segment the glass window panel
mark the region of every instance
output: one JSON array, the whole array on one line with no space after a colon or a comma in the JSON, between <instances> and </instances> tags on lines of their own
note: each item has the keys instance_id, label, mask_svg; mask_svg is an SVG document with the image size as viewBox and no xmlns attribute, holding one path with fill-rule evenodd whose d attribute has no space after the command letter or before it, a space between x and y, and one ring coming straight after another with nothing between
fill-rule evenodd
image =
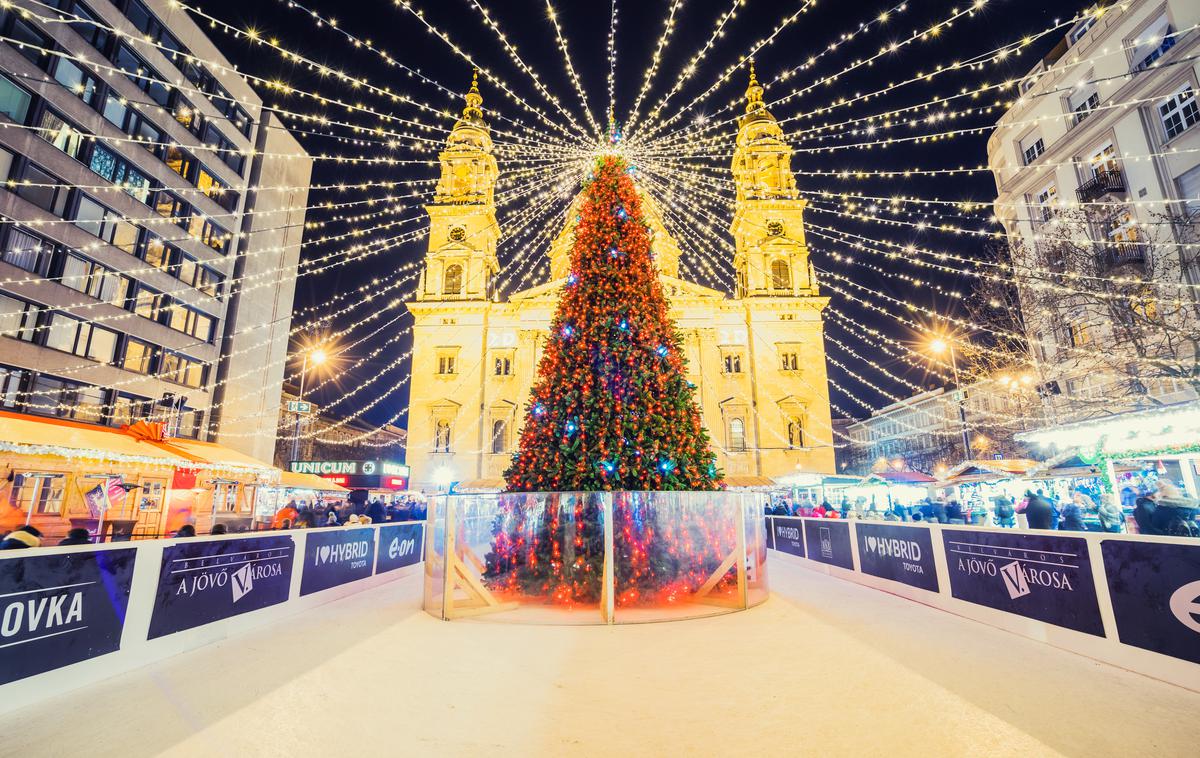
<instances>
[{"instance_id":1,"label":"glass window panel","mask_svg":"<svg viewBox=\"0 0 1200 758\"><path fill-rule=\"evenodd\" d=\"M27 118L32 97L6 77L0 75L0 111L17 123L23 124Z\"/></svg>"},{"instance_id":2,"label":"glass window panel","mask_svg":"<svg viewBox=\"0 0 1200 758\"><path fill-rule=\"evenodd\" d=\"M92 326L90 339L87 350L87 357L103 363L112 363L116 354L117 333L98 327Z\"/></svg>"},{"instance_id":3,"label":"glass window panel","mask_svg":"<svg viewBox=\"0 0 1200 758\"><path fill-rule=\"evenodd\" d=\"M46 332L45 346L66 352L75 352L77 340L80 329L80 322L72 318L59 313L52 314L49 328Z\"/></svg>"}]
</instances>

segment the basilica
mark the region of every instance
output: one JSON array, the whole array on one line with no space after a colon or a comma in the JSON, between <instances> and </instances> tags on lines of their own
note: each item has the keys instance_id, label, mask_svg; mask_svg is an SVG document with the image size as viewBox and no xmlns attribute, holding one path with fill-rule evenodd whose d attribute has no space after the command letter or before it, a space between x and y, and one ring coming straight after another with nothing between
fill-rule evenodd
<instances>
[{"instance_id":1,"label":"basilica","mask_svg":"<svg viewBox=\"0 0 1200 758\"><path fill-rule=\"evenodd\" d=\"M737 194L731 228L736 286L732 295L679 278L680 247L667 229L653 197L642 189L643 208L653 233L654 256L675 323L682 335L688 373L721 467L731 488L780 485L798 474L835 473L821 313L829 300L821 295L808 256L803 223L804 200L798 197L789 148L778 124L762 102L763 90L751 72L744 115L740 118L732 169ZM414 317L407 452L413 490L502 490L502 473L510 462L548 329L567 275L576 214L572 212L549 248L550 280L501 300L495 296L500 231L495 212L494 191L498 169L478 87L473 83L463 111L440 154L441 175L433 202L425 206L430 219L427 251L418 291L408 307Z\"/></svg>"}]
</instances>

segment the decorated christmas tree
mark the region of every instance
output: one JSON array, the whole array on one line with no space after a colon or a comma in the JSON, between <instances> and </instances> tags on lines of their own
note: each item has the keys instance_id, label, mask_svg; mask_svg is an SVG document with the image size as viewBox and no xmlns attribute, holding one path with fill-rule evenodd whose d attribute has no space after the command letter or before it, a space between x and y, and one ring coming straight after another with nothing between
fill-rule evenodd
<instances>
[{"instance_id":1,"label":"decorated christmas tree","mask_svg":"<svg viewBox=\"0 0 1200 758\"><path fill-rule=\"evenodd\" d=\"M603 497L597 491L622 491L613 497L616 603L626 605L684 596L704 583L728 555L736 539L728 518L718 518L715 502L660 520L655 498L644 491L721 489L723 482L684 369L684 360L652 257L652 239L629 168L619 157L600 158L582 193L568 275L531 394L517 452L505 476L510 492L594 494L509 496L503 500L492 527L492 548L486 557L485 580L497 591L544 596L551 603L595 602L600 598L604 555Z\"/></svg>"}]
</instances>

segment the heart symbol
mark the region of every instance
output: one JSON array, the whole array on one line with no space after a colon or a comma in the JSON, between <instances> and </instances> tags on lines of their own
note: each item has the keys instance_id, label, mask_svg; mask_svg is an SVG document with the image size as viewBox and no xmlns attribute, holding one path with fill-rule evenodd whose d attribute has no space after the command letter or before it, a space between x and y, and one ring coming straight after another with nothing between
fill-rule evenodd
<instances>
[{"instance_id":1,"label":"heart symbol","mask_svg":"<svg viewBox=\"0 0 1200 758\"><path fill-rule=\"evenodd\" d=\"M328 546L322 546L319 550L320 559L319 563L327 563L332 549Z\"/></svg>"},{"instance_id":2,"label":"heart symbol","mask_svg":"<svg viewBox=\"0 0 1200 758\"><path fill-rule=\"evenodd\" d=\"M875 552L876 548L877 540L875 536L868 536L866 539L868 551Z\"/></svg>"}]
</instances>

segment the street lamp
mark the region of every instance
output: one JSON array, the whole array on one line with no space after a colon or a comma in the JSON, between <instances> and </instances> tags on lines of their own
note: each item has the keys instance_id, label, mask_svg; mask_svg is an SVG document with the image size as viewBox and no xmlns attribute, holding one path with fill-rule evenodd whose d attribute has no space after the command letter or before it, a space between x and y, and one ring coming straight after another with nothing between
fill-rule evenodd
<instances>
[{"instance_id":1,"label":"street lamp","mask_svg":"<svg viewBox=\"0 0 1200 758\"><path fill-rule=\"evenodd\" d=\"M303 360L297 402L302 404L304 397L306 376L310 361L315 366L323 365L328 359L328 354L321 348L303 351ZM301 418L300 406L297 407L292 444L291 460L296 461L298 455Z\"/></svg>"},{"instance_id":2,"label":"street lamp","mask_svg":"<svg viewBox=\"0 0 1200 758\"><path fill-rule=\"evenodd\" d=\"M929 350L935 355L942 355L948 351L956 390L962 440L967 460L974 459L968 433L965 408L965 399L957 369L956 353L953 342L943 337L933 337L929 344Z\"/></svg>"}]
</instances>

